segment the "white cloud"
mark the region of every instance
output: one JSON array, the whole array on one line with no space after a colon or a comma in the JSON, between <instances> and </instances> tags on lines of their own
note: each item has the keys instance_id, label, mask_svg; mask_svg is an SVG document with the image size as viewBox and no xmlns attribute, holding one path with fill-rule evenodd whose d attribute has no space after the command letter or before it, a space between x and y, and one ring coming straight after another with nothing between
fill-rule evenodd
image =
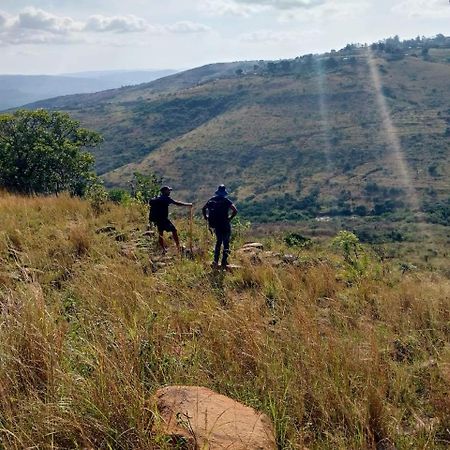
<instances>
[{"instance_id":1,"label":"white cloud","mask_svg":"<svg viewBox=\"0 0 450 450\"><path fill-rule=\"evenodd\" d=\"M15 16L10 16L5 13L0 13L0 45L41 44L61 44L72 43L81 40L72 33L78 32L82 28L82 24L69 17L57 16L33 7L28 7Z\"/></svg>"},{"instance_id":2,"label":"white cloud","mask_svg":"<svg viewBox=\"0 0 450 450\"><path fill-rule=\"evenodd\" d=\"M85 42L92 36L102 34L106 37L115 34L133 33L164 34L174 34L203 33L211 31L210 27L202 24L189 21L182 21L166 25L150 24L144 19L134 15L112 16L95 15L91 16L85 21L76 21L70 17L58 16L33 7L27 7L15 16L10 16L0 11L0 45L43 44L63 44ZM102 40L103 45L108 41ZM114 44L113 39L110 44Z\"/></svg>"},{"instance_id":3,"label":"white cloud","mask_svg":"<svg viewBox=\"0 0 450 450\"><path fill-rule=\"evenodd\" d=\"M188 21L182 21L176 23L172 25L169 25L165 27L168 32L177 33L200 33L207 32L211 31L211 28L205 25Z\"/></svg>"},{"instance_id":4,"label":"white cloud","mask_svg":"<svg viewBox=\"0 0 450 450\"><path fill-rule=\"evenodd\" d=\"M96 15L89 18L84 28L86 31L97 32L115 32L119 33L142 32L148 32L154 34L175 33L201 33L211 31L211 28L205 25L188 21L182 21L167 25L153 25L149 24L143 19L132 15L126 16L105 17L105 16Z\"/></svg>"},{"instance_id":5,"label":"white cloud","mask_svg":"<svg viewBox=\"0 0 450 450\"><path fill-rule=\"evenodd\" d=\"M280 22L303 21L303 22L308 21L309 22L323 19L327 19L335 21L339 19L347 19L354 18L366 12L370 6L370 2L367 0L326 0L328 1L319 5L315 8L311 8L302 10L284 10L278 18Z\"/></svg>"},{"instance_id":6,"label":"white cloud","mask_svg":"<svg viewBox=\"0 0 450 450\"><path fill-rule=\"evenodd\" d=\"M308 8L312 8L320 5L326 2L326 0L233 0L237 3L240 3L254 5L265 6L269 6L276 9L291 9Z\"/></svg>"},{"instance_id":7,"label":"white cloud","mask_svg":"<svg viewBox=\"0 0 450 450\"><path fill-rule=\"evenodd\" d=\"M108 17L100 15L96 15L89 17L84 27L85 31L99 32L115 32L122 33L147 31L148 25L144 19L137 17L133 15Z\"/></svg>"},{"instance_id":8,"label":"white cloud","mask_svg":"<svg viewBox=\"0 0 450 450\"><path fill-rule=\"evenodd\" d=\"M392 11L397 14L411 18L431 18L433 19L446 18L450 17L450 3L445 0L409 0L405 1L401 1L392 7Z\"/></svg>"},{"instance_id":9,"label":"white cloud","mask_svg":"<svg viewBox=\"0 0 450 450\"><path fill-rule=\"evenodd\" d=\"M201 10L214 15L230 15L247 17L253 14L263 12L271 9L284 10L310 9L321 5L327 2L329 0L203 0L200 5Z\"/></svg>"},{"instance_id":10,"label":"white cloud","mask_svg":"<svg viewBox=\"0 0 450 450\"><path fill-rule=\"evenodd\" d=\"M212 15L226 15L246 17L250 16L251 14L266 10L267 10L267 6L244 4L239 4L232 0L204 0L200 5L200 9L205 12Z\"/></svg>"},{"instance_id":11,"label":"white cloud","mask_svg":"<svg viewBox=\"0 0 450 450\"><path fill-rule=\"evenodd\" d=\"M28 7L21 12L19 14L14 20L13 28L46 31L52 33L67 33L71 31L75 31L80 29L81 25L73 20L72 18L53 15L43 10L32 7Z\"/></svg>"}]
</instances>

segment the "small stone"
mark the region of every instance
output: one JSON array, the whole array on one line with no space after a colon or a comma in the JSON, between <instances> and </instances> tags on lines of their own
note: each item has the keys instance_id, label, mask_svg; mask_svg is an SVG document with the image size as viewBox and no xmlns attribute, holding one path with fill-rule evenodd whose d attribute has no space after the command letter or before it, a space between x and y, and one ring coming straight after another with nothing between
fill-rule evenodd
<instances>
[{"instance_id":1,"label":"small stone","mask_svg":"<svg viewBox=\"0 0 450 450\"><path fill-rule=\"evenodd\" d=\"M284 262L288 264L292 264L298 260L298 258L294 255L290 254L286 254L282 256L283 263Z\"/></svg>"},{"instance_id":2,"label":"small stone","mask_svg":"<svg viewBox=\"0 0 450 450\"><path fill-rule=\"evenodd\" d=\"M225 265L225 270L226 270L230 272L232 272L236 270L242 269L242 266L234 264L230 264L226 266Z\"/></svg>"},{"instance_id":3,"label":"small stone","mask_svg":"<svg viewBox=\"0 0 450 450\"><path fill-rule=\"evenodd\" d=\"M258 253L262 251L260 248L252 247L243 247L239 249L238 248L237 253L244 255L250 254L254 254Z\"/></svg>"}]
</instances>

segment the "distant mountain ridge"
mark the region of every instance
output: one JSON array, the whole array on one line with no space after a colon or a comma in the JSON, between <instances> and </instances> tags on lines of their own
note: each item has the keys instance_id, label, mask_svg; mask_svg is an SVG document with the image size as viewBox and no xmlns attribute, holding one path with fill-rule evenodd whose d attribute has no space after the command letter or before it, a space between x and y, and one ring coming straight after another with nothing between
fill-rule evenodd
<instances>
[{"instance_id":1,"label":"distant mountain ridge","mask_svg":"<svg viewBox=\"0 0 450 450\"><path fill-rule=\"evenodd\" d=\"M134 171L160 173L184 198L204 199L220 181L228 184L244 213L261 220L273 218L292 220L320 215L380 215L410 209L410 192L417 192L417 204L426 205L431 214L439 207L436 217L445 222L450 194L447 175L450 170L450 38L443 37L405 41L394 38L369 46L349 45L340 51L276 61L250 61L210 65L175 74L146 84L87 95L78 95L42 101L28 106L67 111L85 125L101 132L105 138L104 144L96 151L97 169L109 186L126 186Z\"/></svg>"},{"instance_id":2,"label":"distant mountain ridge","mask_svg":"<svg viewBox=\"0 0 450 450\"><path fill-rule=\"evenodd\" d=\"M111 71L83 72L71 74L51 75L0 75L0 110L17 107L29 103L49 98L60 96L71 95L81 93L92 93L105 90L117 88L127 85L134 85L152 81L158 78L167 76L177 72L174 70L161 70L147 71L141 70L139 71Z\"/></svg>"},{"instance_id":3,"label":"distant mountain ridge","mask_svg":"<svg viewBox=\"0 0 450 450\"><path fill-rule=\"evenodd\" d=\"M151 82L151 81L171 75L180 72L177 70L168 69L166 70L117 70L95 71L89 71L61 74L62 76L69 77L100 80L103 82L108 83L115 84L115 87L134 85Z\"/></svg>"}]
</instances>

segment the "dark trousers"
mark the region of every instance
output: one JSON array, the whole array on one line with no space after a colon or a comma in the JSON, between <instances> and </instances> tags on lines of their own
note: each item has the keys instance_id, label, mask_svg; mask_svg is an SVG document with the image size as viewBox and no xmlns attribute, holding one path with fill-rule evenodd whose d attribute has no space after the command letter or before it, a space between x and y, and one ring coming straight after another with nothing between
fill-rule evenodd
<instances>
[{"instance_id":1,"label":"dark trousers","mask_svg":"<svg viewBox=\"0 0 450 450\"><path fill-rule=\"evenodd\" d=\"M221 247L223 244L223 251L221 264L226 266L230 250L231 227L228 223L227 225L220 227L214 229L216 237L216 242L214 254L214 262L217 263L219 262Z\"/></svg>"}]
</instances>

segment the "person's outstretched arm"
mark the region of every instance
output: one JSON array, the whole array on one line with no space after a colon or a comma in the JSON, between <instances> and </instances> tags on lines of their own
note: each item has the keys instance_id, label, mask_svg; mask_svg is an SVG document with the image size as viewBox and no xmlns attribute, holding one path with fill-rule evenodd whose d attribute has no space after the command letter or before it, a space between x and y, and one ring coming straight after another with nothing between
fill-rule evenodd
<instances>
[{"instance_id":1,"label":"person's outstretched arm","mask_svg":"<svg viewBox=\"0 0 450 450\"><path fill-rule=\"evenodd\" d=\"M180 201L173 200L173 204L177 206L184 206L189 207L193 206L193 203L180 202Z\"/></svg>"}]
</instances>

